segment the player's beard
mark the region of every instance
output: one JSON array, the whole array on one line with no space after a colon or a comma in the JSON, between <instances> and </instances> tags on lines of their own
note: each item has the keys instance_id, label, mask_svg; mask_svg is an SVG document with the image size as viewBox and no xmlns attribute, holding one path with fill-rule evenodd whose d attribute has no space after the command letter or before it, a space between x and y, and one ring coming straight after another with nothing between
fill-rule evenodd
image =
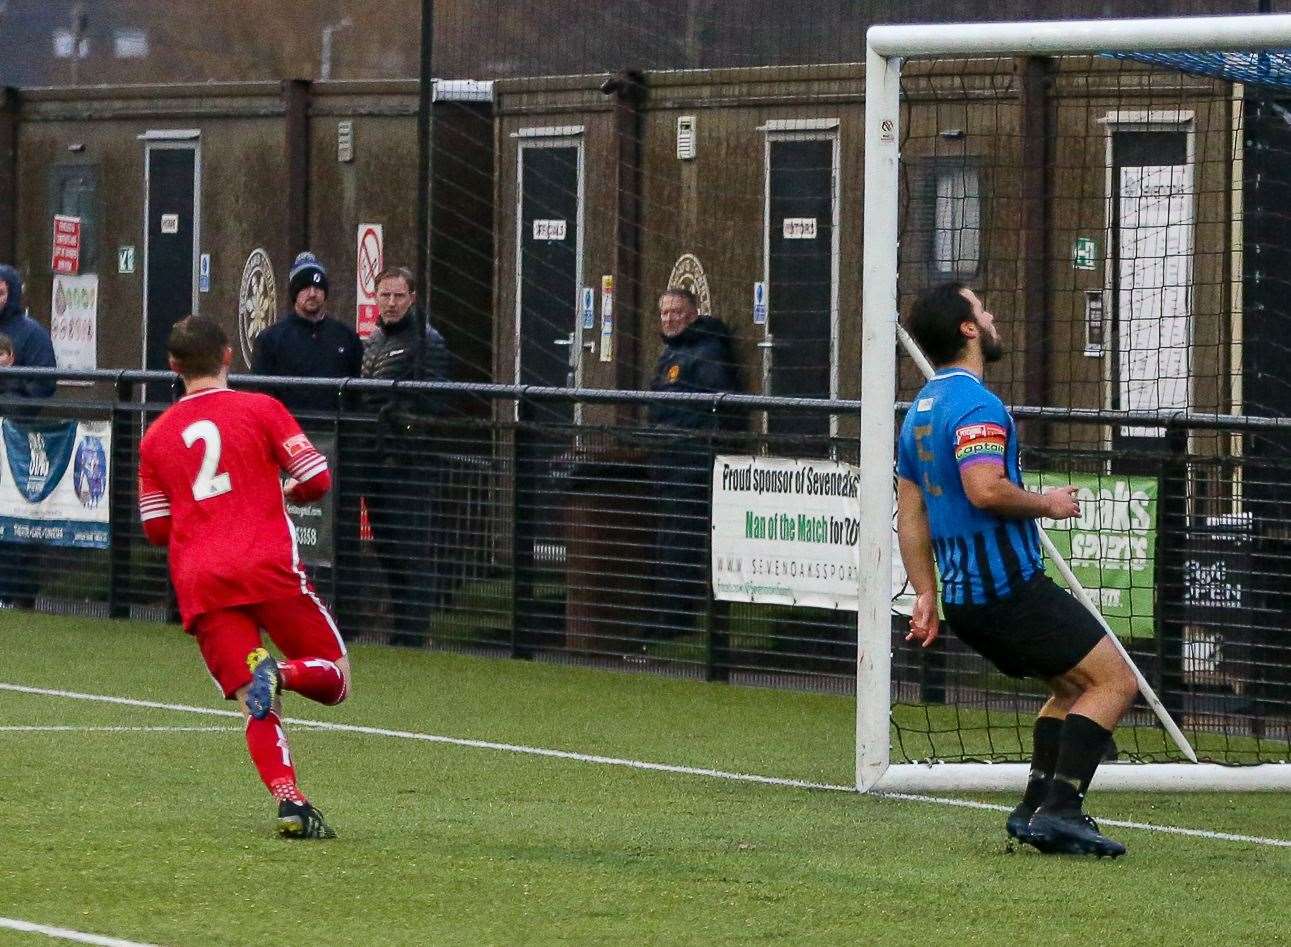
<instances>
[{"instance_id":1,"label":"player's beard","mask_svg":"<svg viewBox=\"0 0 1291 947\"><path fill-rule=\"evenodd\" d=\"M981 347L983 359L986 364L997 362L1002 359L1005 354L1005 347L993 328L987 332L983 332L981 339Z\"/></svg>"}]
</instances>

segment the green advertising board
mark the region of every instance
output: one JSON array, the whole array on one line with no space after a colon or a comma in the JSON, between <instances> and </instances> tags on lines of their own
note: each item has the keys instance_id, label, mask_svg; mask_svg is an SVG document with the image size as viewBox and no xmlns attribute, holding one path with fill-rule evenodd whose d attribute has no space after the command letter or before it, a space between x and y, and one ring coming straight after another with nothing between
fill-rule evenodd
<instances>
[{"instance_id":1,"label":"green advertising board","mask_svg":"<svg viewBox=\"0 0 1291 947\"><path fill-rule=\"evenodd\" d=\"M1151 637L1155 630L1154 591L1158 480L1149 477L1049 472L1028 472L1023 475L1026 487L1035 491L1068 484L1077 486L1081 510L1079 517L1062 521L1042 520L1042 524L1060 554L1066 559L1079 582L1087 589L1113 631L1120 636ZM1047 572L1060 584L1066 586L1052 562L1047 562Z\"/></svg>"}]
</instances>

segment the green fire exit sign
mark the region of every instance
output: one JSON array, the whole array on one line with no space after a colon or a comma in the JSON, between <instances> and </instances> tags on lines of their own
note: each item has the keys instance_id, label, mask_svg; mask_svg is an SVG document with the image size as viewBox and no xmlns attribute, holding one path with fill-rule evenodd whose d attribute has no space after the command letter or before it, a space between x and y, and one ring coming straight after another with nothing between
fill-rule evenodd
<instances>
[{"instance_id":1,"label":"green fire exit sign","mask_svg":"<svg viewBox=\"0 0 1291 947\"><path fill-rule=\"evenodd\" d=\"M1096 269L1097 250L1094 238L1085 236L1075 238L1073 252L1073 264L1075 269L1092 270Z\"/></svg>"}]
</instances>

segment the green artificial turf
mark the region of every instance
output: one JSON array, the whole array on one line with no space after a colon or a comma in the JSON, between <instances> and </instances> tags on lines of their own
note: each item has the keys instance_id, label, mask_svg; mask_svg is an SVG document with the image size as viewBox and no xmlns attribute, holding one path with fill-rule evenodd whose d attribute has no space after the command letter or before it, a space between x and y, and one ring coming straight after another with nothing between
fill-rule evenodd
<instances>
[{"instance_id":1,"label":"green artificial turf","mask_svg":"<svg viewBox=\"0 0 1291 947\"><path fill-rule=\"evenodd\" d=\"M1005 851L1001 813L821 790L807 790L376 735L291 728L302 785L339 831L334 842L285 842L272 836L272 805L249 764L238 719L0 690L0 727L212 727L174 732L0 731L0 916L126 939L166 944L721 943L751 940L790 943L1274 943L1287 941L1286 891L1291 849L1126 829L1108 830L1131 846L1129 857L1113 862ZM836 784L852 781L853 704L844 698L365 646L354 649L355 691L345 706L327 709L288 694L287 714L294 717ZM0 617L0 682L223 709L189 639L173 628L6 613ZM1291 837L1291 801L1280 795L1104 795L1092 807L1108 817L1260 836ZM40 943L36 936L0 930L0 943Z\"/></svg>"}]
</instances>

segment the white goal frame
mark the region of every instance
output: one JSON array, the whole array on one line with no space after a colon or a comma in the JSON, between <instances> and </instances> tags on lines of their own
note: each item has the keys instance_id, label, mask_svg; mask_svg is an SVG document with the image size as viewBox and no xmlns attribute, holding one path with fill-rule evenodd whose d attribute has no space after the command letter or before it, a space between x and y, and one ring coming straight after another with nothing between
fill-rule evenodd
<instances>
[{"instance_id":1,"label":"white goal frame","mask_svg":"<svg viewBox=\"0 0 1291 947\"><path fill-rule=\"evenodd\" d=\"M892 516L898 302L900 80L902 59L932 56L1078 55L1104 53L1291 48L1291 15L1265 15L1014 23L875 26L867 31L865 86L864 221L861 377L860 507L856 749L856 783L858 791L897 792L1020 790L1027 779L1028 764L890 764ZM1094 788L1152 791L1291 790L1291 763L1238 767L1210 764L1106 764L1097 771Z\"/></svg>"}]
</instances>

